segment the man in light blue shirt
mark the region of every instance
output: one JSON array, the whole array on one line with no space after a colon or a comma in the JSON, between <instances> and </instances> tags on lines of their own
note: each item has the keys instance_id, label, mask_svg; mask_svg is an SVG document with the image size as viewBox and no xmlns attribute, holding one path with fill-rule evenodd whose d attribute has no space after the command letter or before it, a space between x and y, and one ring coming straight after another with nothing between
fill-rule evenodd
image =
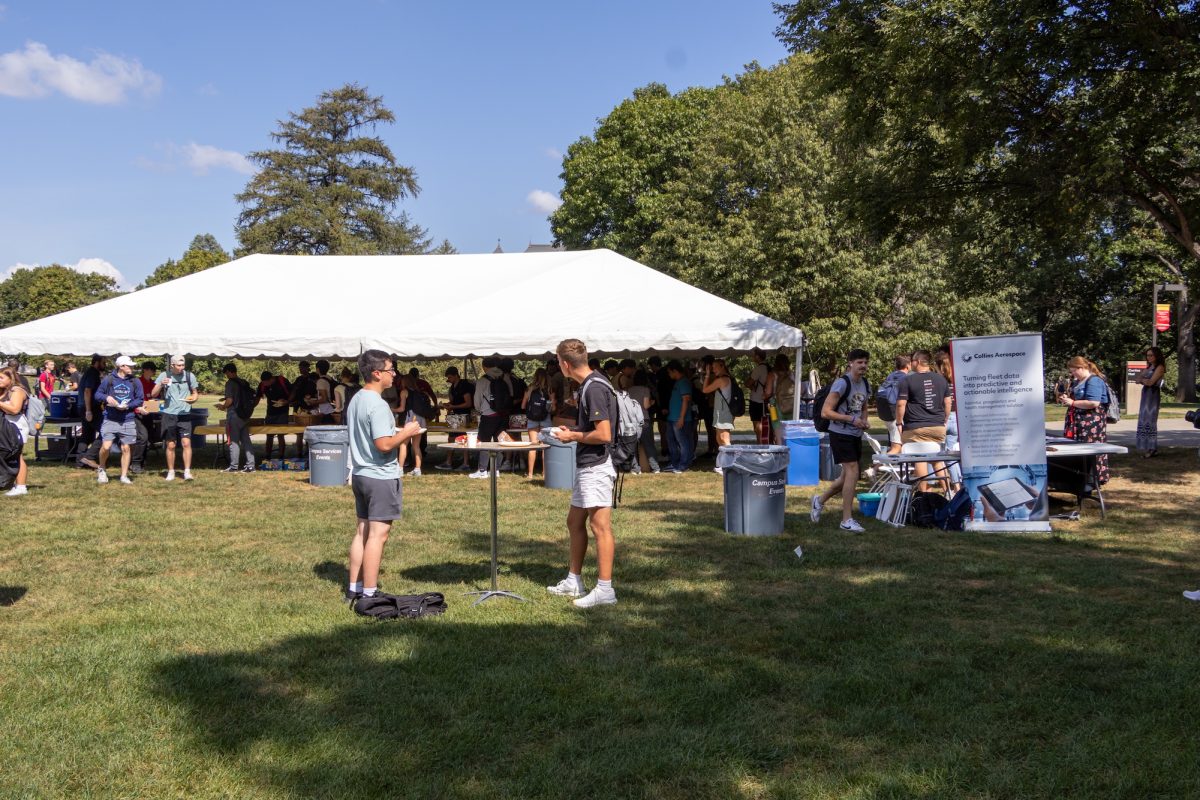
<instances>
[{"instance_id":1,"label":"man in light blue shirt","mask_svg":"<svg viewBox=\"0 0 1200 800\"><path fill-rule=\"evenodd\" d=\"M159 376L152 391L152 397L162 397L161 415L161 435L166 447L167 481L173 481L175 477L175 459L177 443L182 449L183 478L186 482L192 480L191 466L192 462L191 437L192 433L191 406L198 398L198 383L193 373L185 369L185 356L179 354L171 356L169 369Z\"/></svg>"},{"instance_id":2,"label":"man in light blue shirt","mask_svg":"<svg viewBox=\"0 0 1200 800\"><path fill-rule=\"evenodd\" d=\"M397 451L401 444L421 434L420 424L414 421L398 431L391 408L382 397L382 392L393 385L396 373L391 357L379 350L367 350L359 357L358 364L364 383L363 389L355 394L346 409L352 476L351 483L355 499L357 523L349 554L349 584L345 597L352 603L360 597L374 597L378 588L378 575L383 552L392 524L401 514L400 467L397 460Z\"/></svg>"}]
</instances>

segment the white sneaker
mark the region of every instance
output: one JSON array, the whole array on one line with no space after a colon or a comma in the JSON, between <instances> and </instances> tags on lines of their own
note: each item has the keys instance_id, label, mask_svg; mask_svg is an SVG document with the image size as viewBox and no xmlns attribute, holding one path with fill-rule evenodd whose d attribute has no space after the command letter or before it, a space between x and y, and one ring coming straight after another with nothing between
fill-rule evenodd
<instances>
[{"instance_id":1,"label":"white sneaker","mask_svg":"<svg viewBox=\"0 0 1200 800\"><path fill-rule=\"evenodd\" d=\"M548 592L555 595L573 597L581 597L587 592L581 580L579 581L573 581L569 578L564 578L555 585L546 587Z\"/></svg>"},{"instance_id":2,"label":"white sneaker","mask_svg":"<svg viewBox=\"0 0 1200 800\"><path fill-rule=\"evenodd\" d=\"M123 475L119 479L120 484L130 485L134 482L127 476Z\"/></svg>"},{"instance_id":3,"label":"white sneaker","mask_svg":"<svg viewBox=\"0 0 1200 800\"><path fill-rule=\"evenodd\" d=\"M190 481L194 479L192 474L190 470L185 470L183 473L183 481Z\"/></svg>"},{"instance_id":4,"label":"white sneaker","mask_svg":"<svg viewBox=\"0 0 1200 800\"><path fill-rule=\"evenodd\" d=\"M412 470L409 474L410 477L421 477L422 473L421 469L417 468Z\"/></svg>"},{"instance_id":5,"label":"white sneaker","mask_svg":"<svg viewBox=\"0 0 1200 800\"><path fill-rule=\"evenodd\" d=\"M574 605L579 608L588 608L603 605L615 605L618 601L614 590L610 588L604 589L598 586L585 596L573 601Z\"/></svg>"},{"instance_id":6,"label":"white sneaker","mask_svg":"<svg viewBox=\"0 0 1200 800\"><path fill-rule=\"evenodd\" d=\"M713 472L719 475L723 475L724 472L722 468L718 466L713 468Z\"/></svg>"},{"instance_id":7,"label":"white sneaker","mask_svg":"<svg viewBox=\"0 0 1200 800\"><path fill-rule=\"evenodd\" d=\"M1196 590L1188 591L1186 590L1182 592L1183 596L1187 599L1192 601L1196 601L1200 602L1200 589Z\"/></svg>"},{"instance_id":8,"label":"white sneaker","mask_svg":"<svg viewBox=\"0 0 1200 800\"><path fill-rule=\"evenodd\" d=\"M811 501L810 520L815 523L819 522L823 507L820 497L819 495L813 497Z\"/></svg>"},{"instance_id":9,"label":"white sneaker","mask_svg":"<svg viewBox=\"0 0 1200 800\"><path fill-rule=\"evenodd\" d=\"M480 470L469 474L468 477L474 479L485 479L489 477L489 473L485 470Z\"/></svg>"},{"instance_id":10,"label":"white sneaker","mask_svg":"<svg viewBox=\"0 0 1200 800\"><path fill-rule=\"evenodd\" d=\"M176 476L175 472L173 471L168 471L165 477L165 481L174 481Z\"/></svg>"},{"instance_id":11,"label":"white sneaker","mask_svg":"<svg viewBox=\"0 0 1200 800\"><path fill-rule=\"evenodd\" d=\"M857 521L851 518L851 519L843 521L839 526L841 530L857 533L862 533L866 531Z\"/></svg>"},{"instance_id":12,"label":"white sneaker","mask_svg":"<svg viewBox=\"0 0 1200 800\"><path fill-rule=\"evenodd\" d=\"M104 470L97 470L97 484L105 484L109 482L109 478Z\"/></svg>"},{"instance_id":13,"label":"white sneaker","mask_svg":"<svg viewBox=\"0 0 1200 800\"><path fill-rule=\"evenodd\" d=\"M9 491L5 493L5 496L10 497L22 496L27 494L28 490L26 485L14 485Z\"/></svg>"}]
</instances>

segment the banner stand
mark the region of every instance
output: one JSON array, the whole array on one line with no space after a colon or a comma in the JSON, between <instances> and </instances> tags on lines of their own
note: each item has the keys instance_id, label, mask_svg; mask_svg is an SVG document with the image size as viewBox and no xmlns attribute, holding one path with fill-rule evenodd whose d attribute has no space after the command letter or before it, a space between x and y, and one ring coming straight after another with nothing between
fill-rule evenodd
<instances>
[{"instance_id":1,"label":"banner stand","mask_svg":"<svg viewBox=\"0 0 1200 800\"><path fill-rule=\"evenodd\" d=\"M1043 344L1041 334L1023 333L1008 335L952 339L951 345L963 483L970 496L973 511L963 527L973 531L1050 531L1045 442Z\"/></svg>"}]
</instances>

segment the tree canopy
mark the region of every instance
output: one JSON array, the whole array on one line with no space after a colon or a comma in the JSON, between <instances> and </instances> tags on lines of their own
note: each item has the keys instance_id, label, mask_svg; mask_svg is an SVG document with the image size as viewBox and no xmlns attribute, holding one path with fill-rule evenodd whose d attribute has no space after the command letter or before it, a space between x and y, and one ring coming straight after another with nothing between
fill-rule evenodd
<instances>
[{"instance_id":1,"label":"tree canopy","mask_svg":"<svg viewBox=\"0 0 1200 800\"><path fill-rule=\"evenodd\" d=\"M928 232L919 236L881 235L850 217L834 191L850 167L838 147L841 113L839 102L817 89L808 56L798 56L772 69L754 68L714 89L694 89L672 96L656 84L637 91L600 122L594 134L573 144L565 158L563 204L551 218L556 239L570 247L607 246L716 294L806 329L816 362L832 370L850 346L867 346L876 356L878 370L893 352L941 343L946 336L1009 330L1014 324L1008 306L1014 288L966 251L951 264L949 231Z\"/></svg>"},{"instance_id":2,"label":"tree canopy","mask_svg":"<svg viewBox=\"0 0 1200 800\"><path fill-rule=\"evenodd\" d=\"M399 163L389 146L374 132L379 125L394 123L395 117L379 97L371 96L365 88L352 84L320 94L317 105L289 115L270 136L281 148L254 152L247 156L259 169L236 199L243 206L236 225L241 255L253 253L305 254L403 254L424 252L428 245L426 233L395 208L402 198L417 196L419 188L414 170Z\"/></svg>"},{"instance_id":3,"label":"tree canopy","mask_svg":"<svg viewBox=\"0 0 1200 800\"><path fill-rule=\"evenodd\" d=\"M822 88L843 100L846 144L859 154L861 168L842 195L856 217L885 232L941 225L967 208L982 208L1008 230L1033 229L1057 250L1094 251L1087 241L1124 225L1158 266L1158 279L1183 279L1195 286L1200 275L1200 249L1194 231L1200 209L1200 99L1200 7L1194 2L1131 3L1120 0L1068 3L1057 0L946 0L936 3L883 0L803 0L775 5L782 21L777 33L794 51L811 53ZM1194 303L1190 304L1179 327L1180 379L1187 389L1194 382ZM1146 231L1131 210L1153 222L1156 232ZM1172 243L1175 253L1164 253L1154 238Z\"/></svg>"},{"instance_id":4,"label":"tree canopy","mask_svg":"<svg viewBox=\"0 0 1200 800\"><path fill-rule=\"evenodd\" d=\"M78 272L57 264L47 266L16 270L2 285L0 293L0 329L84 306L121 294L114 280L108 276Z\"/></svg>"},{"instance_id":5,"label":"tree canopy","mask_svg":"<svg viewBox=\"0 0 1200 800\"><path fill-rule=\"evenodd\" d=\"M179 260L169 259L154 270L144 281L141 288L157 285L181 277L205 270L230 261L231 257L220 245L212 235L207 233L195 236L186 251Z\"/></svg>"}]
</instances>

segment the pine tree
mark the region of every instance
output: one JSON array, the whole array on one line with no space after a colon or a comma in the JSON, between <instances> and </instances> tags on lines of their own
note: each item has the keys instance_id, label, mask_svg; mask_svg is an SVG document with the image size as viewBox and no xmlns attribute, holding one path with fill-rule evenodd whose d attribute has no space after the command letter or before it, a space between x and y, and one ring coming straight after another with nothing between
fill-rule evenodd
<instances>
[{"instance_id":1,"label":"pine tree","mask_svg":"<svg viewBox=\"0 0 1200 800\"><path fill-rule=\"evenodd\" d=\"M350 84L321 94L316 105L289 116L271 136L281 149L252 152L249 157L260 169L236 198L243 207L236 225L240 246L238 256L254 253L304 254L403 254L424 252L429 245L425 231L395 209L400 200L420 193L414 169L400 164L386 143L373 133L381 123L394 124L395 115L364 88Z\"/></svg>"}]
</instances>

